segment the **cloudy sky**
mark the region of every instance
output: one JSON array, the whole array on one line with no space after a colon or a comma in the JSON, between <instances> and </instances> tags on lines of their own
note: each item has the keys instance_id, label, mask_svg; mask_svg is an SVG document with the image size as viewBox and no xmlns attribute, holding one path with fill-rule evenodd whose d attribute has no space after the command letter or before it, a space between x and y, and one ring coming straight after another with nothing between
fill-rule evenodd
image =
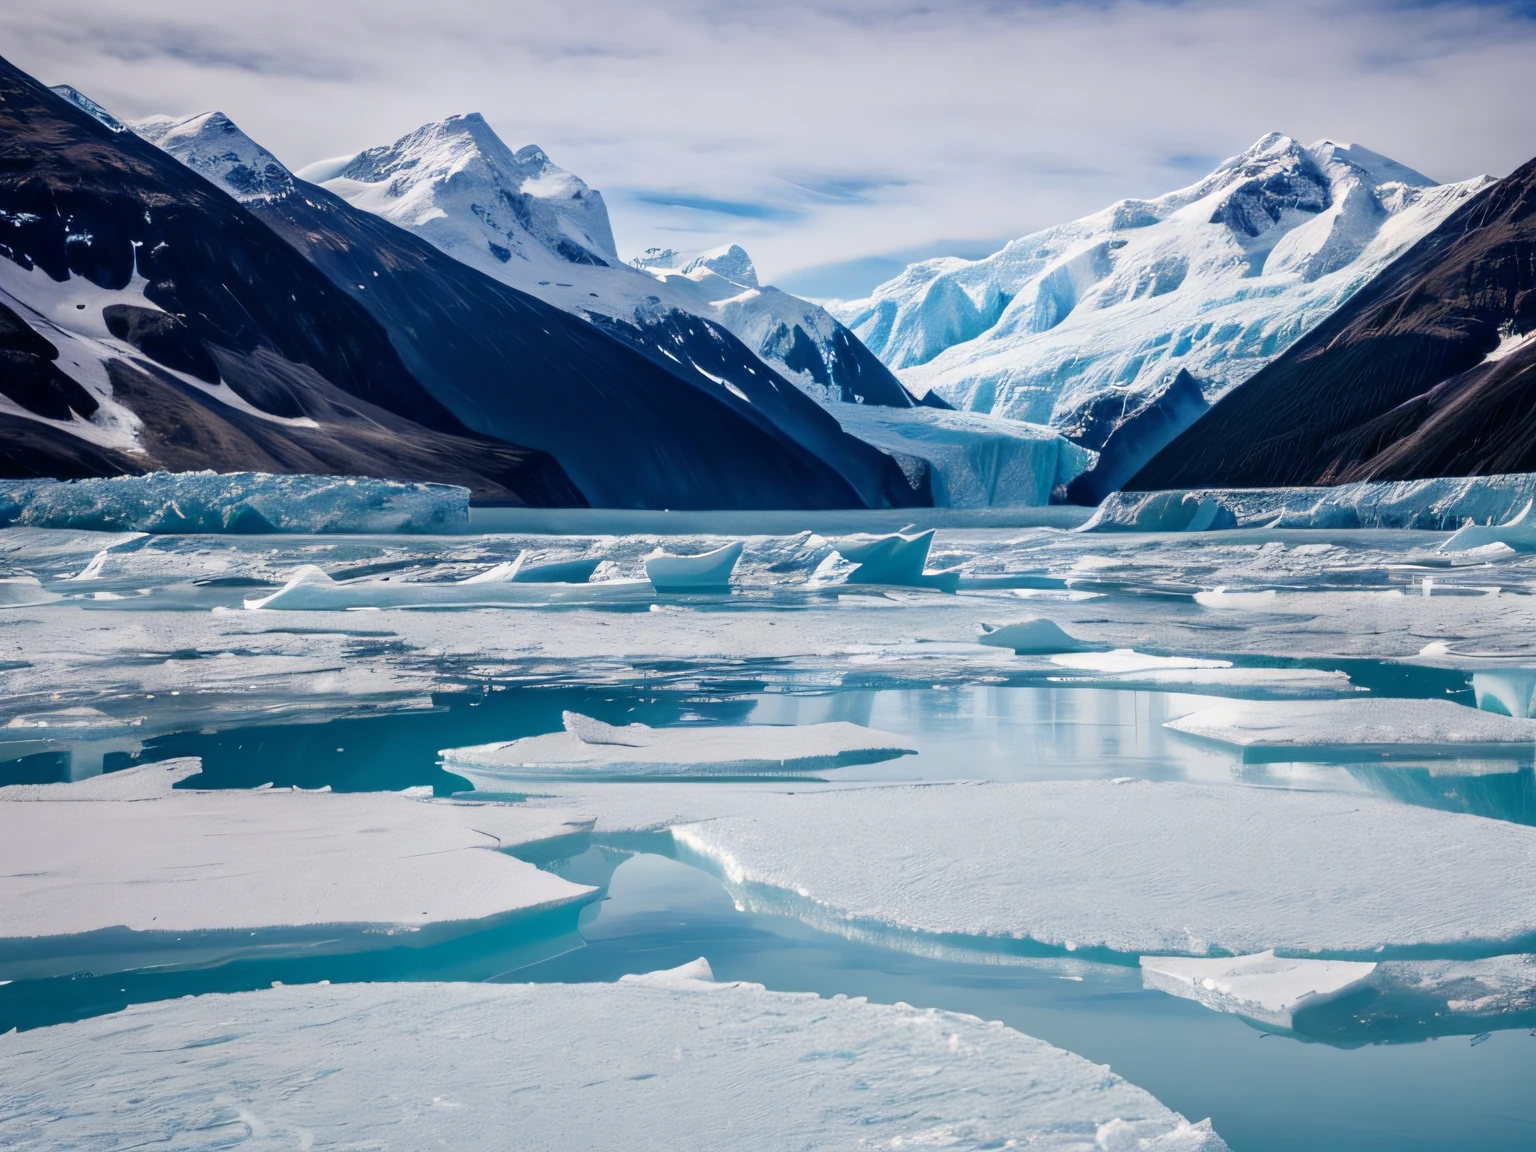
<instances>
[{"instance_id":1,"label":"cloudy sky","mask_svg":"<svg viewBox=\"0 0 1536 1152\"><path fill-rule=\"evenodd\" d=\"M1508 172L1536 153L1536 3L1299 0L1094 2L1009 0L545 0L50 0L0 6L0 52L47 83L71 82L121 117L221 109L292 167L392 140L426 121L478 109L513 147L534 142L605 194L624 255L655 245L694 250L730 240L745 244L766 276L810 295L856 295L908 259L945 252L979 256L1001 240L1092 211L1122 196L1151 196L1188 183L1268 131L1360 142L1441 180Z\"/></svg>"}]
</instances>

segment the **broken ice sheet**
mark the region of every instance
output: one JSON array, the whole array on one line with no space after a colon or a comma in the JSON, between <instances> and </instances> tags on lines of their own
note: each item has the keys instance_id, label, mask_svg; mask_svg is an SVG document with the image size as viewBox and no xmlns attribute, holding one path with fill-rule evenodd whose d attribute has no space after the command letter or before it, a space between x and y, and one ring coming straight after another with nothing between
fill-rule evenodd
<instances>
[{"instance_id":1,"label":"broken ice sheet","mask_svg":"<svg viewBox=\"0 0 1536 1152\"><path fill-rule=\"evenodd\" d=\"M1174 783L1039 782L904 786L756 794L749 801L692 790L669 799L678 810L691 806L700 818L672 829L680 854L717 871L743 906L792 914L826 931L863 936L897 947L925 949L940 939L988 952L1095 949L1118 953L1247 954L1268 950L1371 960L1413 947L1446 956L1497 953L1536 932L1536 828L1352 795ZM641 798L632 785L614 804L633 807ZM584 802L601 811L602 799L588 796Z\"/></svg>"},{"instance_id":2,"label":"broken ice sheet","mask_svg":"<svg viewBox=\"0 0 1536 1152\"><path fill-rule=\"evenodd\" d=\"M305 947L344 936L352 948L379 947L404 932L424 942L474 929L476 922L584 901L590 892L496 850L504 845L544 839L570 831L559 812L506 806L435 803L391 793L319 793L284 790L203 792L173 789L181 766L150 765L80 783L0 789L0 979L68 971L77 951L111 952L130 967L132 955L169 950L204 959L209 950L222 957L246 948Z\"/></svg>"},{"instance_id":3,"label":"broken ice sheet","mask_svg":"<svg viewBox=\"0 0 1536 1152\"><path fill-rule=\"evenodd\" d=\"M1217 1011L1230 1012L1283 1028L1290 1028L1293 1012L1303 1005L1317 1004L1364 982L1378 967L1374 962L1305 959L1277 957L1272 950L1257 954L1213 959L1143 955L1140 963L1144 986L1197 1001Z\"/></svg>"},{"instance_id":4,"label":"broken ice sheet","mask_svg":"<svg viewBox=\"0 0 1536 1152\"><path fill-rule=\"evenodd\" d=\"M1530 760L1536 748L1536 721L1465 707L1448 701L1370 697L1357 699L1301 701L1234 701L1220 703L1164 723L1165 727L1192 736L1241 748L1247 759L1256 756L1295 758L1303 751L1313 755L1362 755L1388 753L1402 757L1447 749L1469 758Z\"/></svg>"},{"instance_id":5,"label":"broken ice sheet","mask_svg":"<svg viewBox=\"0 0 1536 1152\"><path fill-rule=\"evenodd\" d=\"M564 731L504 742L441 750L445 769L469 779L478 791L495 793L504 781L531 774L684 775L745 775L799 773L877 762L916 752L908 739L847 722L778 726L687 725L657 729L641 724L614 726L568 710L562 714Z\"/></svg>"},{"instance_id":6,"label":"broken ice sheet","mask_svg":"<svg viewBox=\"0 0 1536 1152\"><path fill-rule=\"evenodd\" d=\"M1140 958L1144 986L1195 1001L1215 1011L1233 1013L1260 1024L1341 1046L1380 1042L1410 1042L1432 1037L1529 1026L1536 1018L1536 955L1513 954L1474 960L1397 960L1361 962L1279 957L1269 952L1210 960L1163 956Z\"/></svg>"},{"instance_id":7,"label":"broken ice sheet","mask_svg":"<svg viewBox=\"0 0 1536 1152\"><path fill-rule=\"evenodd\" d=\"M251 1138L257 1116L261 1141L277 1146L495 1147L514 1135L519 1148L714 1149L727 1142L742 1149L931 1146L970 1149L1022 1146L1054 1152L1219 1152L1227 1147L1206 1121L1193 1125L1108 1069L1001 1025L954 1013L766 990L755 983L714 984L706 962L675 970L603 984L402 984L308 985L143 1004L112 1016L0 1037L0 1078L13 1102L0 1117L0 1144L11 1149L114 1149L143 1143L209 1150Z\"/></svg>"}]
</instances>

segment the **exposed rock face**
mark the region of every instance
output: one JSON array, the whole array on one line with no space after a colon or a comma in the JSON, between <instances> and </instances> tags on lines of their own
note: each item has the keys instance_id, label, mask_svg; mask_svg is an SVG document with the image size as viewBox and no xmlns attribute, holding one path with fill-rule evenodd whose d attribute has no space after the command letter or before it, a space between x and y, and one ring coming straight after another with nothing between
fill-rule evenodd
<instances>
[{"instance_id":1,"label":"exposed rock face","mask_svg":"<svg viewBox=\"0 0 1536 1152\"><path fill-rule=\"evenodd\" d=\"M1130 480L1128 488L1242 487L1341 483L1369 479L1391 480L1536 470L1536 253L1536 165L1534 160L1467 203L1290 351L1225 397Z\"/></svg>"},{"instance_id":2,"label":"exposed rock face","mask_svg":"<svg viewBox=\"0 0 1536 1152\"><path fill-rule=\"evenodd\" d=\"M354 474L460 483L482 496L539 504L586 503L549 455L473 433L411 376L375 320L235 202L146 141L103 122L76 100L55 94L0 60L0 330L0 390L6 397L0 434L0 474L70 476L204 468Z\"/></svg>"}]
</instances>

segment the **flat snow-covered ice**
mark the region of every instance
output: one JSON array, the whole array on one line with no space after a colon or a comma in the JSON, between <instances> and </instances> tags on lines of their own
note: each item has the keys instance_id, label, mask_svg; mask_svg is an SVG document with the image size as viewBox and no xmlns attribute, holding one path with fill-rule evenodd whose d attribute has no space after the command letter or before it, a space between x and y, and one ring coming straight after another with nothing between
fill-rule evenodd
<instances>
[{"instance_id":1,"label":"flat snow-covered ice","mask_svg":"<svg viewBox=\"0 0 1536 1152\"><path fill-rule=\"evenodd\" d=\"M0 1081L6 1085L0 1144L9 1149L230 1148L494 1148L621 1150L951 1148L1025 1147L1052 1152L1219 1152L1227 1147L1206 1122L1193 1125L1106 1068L995 1023L930 1009L765 990L760 984L713 984L707 962L603 985L384 984L294 986L141 1005L104 1017L0 1037Z\"/></svg>"},{"instance_id":2,"label":"flat snow-covered ice","mask_svg":"<svg viewBox=\"0 0 1536 1152\"><path fill-rule=\"evenodd\" d=\"M881 936L902 945L902 934L979 936L983 948L1023 939L1066 949L1105 948L1121 953L1248 954L1269 950L1375 957L1376 950L1424 945L1447 954L1499 951L1536 931L1536 828L1352 795L1178 783L1034 782L909 786L753 795L749 803L715 801L728 815L672 828L680 850L718 870L743 905L788 912L827 930Z\"/></svg>"},{"instance_id":3,"label":"flat snow-covered ice","mask_svg":"<svg viewBox=\"0 0 1536 1152\"><path fill-rule=\"evenodd\" d=\"M153 764L121 782L110 776L79 784L0 790L0 942L67 936L115 928L143 934L142 948L160 947L169 933L239 933L333 925L379 935L428 929L450 932L475 921L578 901L591 891L496 850L502 847L570 832L560 812L503 805L465 805L418 800L395 793L342 793L280 790L197 792L169 788L179 771ZM0 944L0 979L21 961ZM66 803L76 788L88 796Z\"/></svg>"},{"instance_id":4,"label":"flat snow-covered ice","mask_svg":"<svg viewBox=\"0 0 1536 1152\"><path fill-rule=\"evenodd\" d=\"M1411 748L1415 747L1513 745L1531 751L1536 745L1536 720L1509 716L1459 705L1447 700L1372 698L1300 701L1226 701L1165 723L1166 728L1239 747L1312 748L1347 747Z\"/></svg>"}]
</instances>

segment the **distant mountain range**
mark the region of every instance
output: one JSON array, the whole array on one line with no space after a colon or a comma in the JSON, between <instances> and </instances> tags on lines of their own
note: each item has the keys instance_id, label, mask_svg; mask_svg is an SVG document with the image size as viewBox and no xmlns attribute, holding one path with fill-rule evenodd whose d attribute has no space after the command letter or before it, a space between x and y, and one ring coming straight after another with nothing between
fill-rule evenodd
<instances>
[{"instance_id":1,"label":"distant mountain range","mask_svg":"<svg viewBox=\"0 0 1536 1152\"><path fill-rule=\"evenodd\" d=\"M1268 136L1193 186L1025 237L982 261L926 260L862 301L825 308L760 284L750 257L737 245L689 256L654 249L629 264L620 260L602 195L533 147L509 149L477 114L426 125L392 143L293 173L219 112L123 123L74 88L47 89L0 60L0 321L0 475L78 476L205 468L353 474L465 483L480 500L560 506L798 508L1094 502L1118 488L1291 484L1535 469L1536 304L1533 170L1444 186L1359 146Z\"/></svg>"},{"instance_id":2,"label":"distant mountain range","mask_svg":"<svg viewBox=\"0 0 1536 1152\"><path fill-rule=\"evenodd\" d=\"M1322 141L1309 147L1273 133L1187 188L1150 200L1122 200L1099 213L1024 237L984 260L937 259L915 264L865 299L833 306L833 311L917 394L933 391L955 407L1048 423L1087 448L1102 449L1124 417L1144 408L1184 372L1209 402L1252 375L1321 322L1392 261L1493 181L1485 177L1445 186L1358 145ZM1187 420L1199 411L1180 405Z\"/></svg>"}]
</instances>

